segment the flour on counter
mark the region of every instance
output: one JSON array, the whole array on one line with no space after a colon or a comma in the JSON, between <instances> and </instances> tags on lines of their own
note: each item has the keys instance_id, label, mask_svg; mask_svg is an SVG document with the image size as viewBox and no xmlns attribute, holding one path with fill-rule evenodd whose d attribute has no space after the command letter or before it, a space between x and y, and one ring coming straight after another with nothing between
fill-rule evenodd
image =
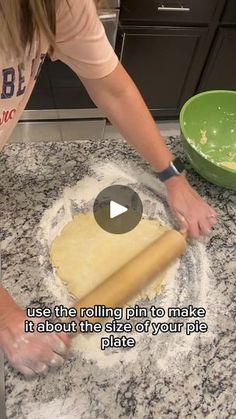
<instances>
[{"instance_id":1,"label":"flour on counter","mask_svg":"<svg viewBox=\"0 0 236 419\"><path fill-rule=\"evenodd\" d=\"M55 304L59 303L68 306L73 305L74 300L68 293L66 288L49 266L49 247L53 240L60 232L66 224L72 220L74 213L92 211L94 199L102 189L113 184L124 184L132 187L139 195L144 205L144 217L158 219L168 226L173 228L172 219L166 210L165 201L165 188L154 176L148 175L141 169L136 169L130 166L118 165L108 163L104 165L99 164L94 167L92 176L85 178L72 187L65 188L61 198L57 200L51 208L46 210L39 226L38 239L41 243L42 253L39 260L43 279L46 286L55 297ZM204 307L207 311L206 323L211 324L209 331L203 339L212 339L214 316L211 312L213 303L212 297L213 293L211 282L211 274L209 269L204 240L189 245L186 252L182 257L181 262L177 261L168 272L168 276L161 295L149 295L147 299L139 301L140 306L150 307L152 305L160 306L166 309L170 307L182 307L191 304L197 307ZM135 333L136 344L135 348L128 350L112 350L100 351L100 344L101 334L85 335L76 336L73 340L73 351L79 353L86 360L93 360L102 368L108 368L118 364L135 362L140 354L144 351L148 352L150 356L155 357L158 368L164 371L172 365L177 367L180 358L193 351L197 334L188 335L184 334L162 334L155 336ZM154 190L157 194L151 193L148 189ZM166 321L166 317L161 320ZM172 319L168 321L176 321Z\"/></svg>"}]
</instances>

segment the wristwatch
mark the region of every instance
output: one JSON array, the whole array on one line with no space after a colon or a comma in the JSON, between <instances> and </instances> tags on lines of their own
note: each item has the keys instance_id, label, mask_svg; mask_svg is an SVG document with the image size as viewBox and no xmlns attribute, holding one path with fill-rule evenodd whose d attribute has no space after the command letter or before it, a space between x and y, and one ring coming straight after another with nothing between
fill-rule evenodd
<instances>
[{"instance_id":1,"label":"wristwatch","mask_svg":"<svg viewBox=\"0 0 236 419\"><path fill-rule=\"evenodd\" d=\"M171 161L168 167L164 170L163 171L158 173L159 179L163 182L174 176L179 176L185 172L185 168L184 164L180 158L178 157Z\"/></svg>"}]
</instances>

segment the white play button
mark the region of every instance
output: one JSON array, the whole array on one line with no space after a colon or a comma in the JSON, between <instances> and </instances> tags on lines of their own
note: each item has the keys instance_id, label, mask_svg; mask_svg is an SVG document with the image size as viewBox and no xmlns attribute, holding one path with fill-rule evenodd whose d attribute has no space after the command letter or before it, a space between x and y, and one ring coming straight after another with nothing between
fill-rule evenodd
<instances>
[{"instance_id":1,"label":"white play button","mask_svg":"<svg viewBox=\"0 0 236 419\"><path fill-rule=\"evenodd\" d=\"M110 218L112 219L128 211L128 208L124 207L126 206L121 205L114 201L110 201Z\"/></svg>"},{"instance_id":2,"label":"white play button","mask_svg":"<svg viewBox=\"0 0 236 419\"><path fill-rule=\"evenodd\" d=\"M102 229L111 234L124 234L135 228L141 220L143 208L142 203L137 193L129 187L124 185L112 185L102 190L96 198L94 202L93 209L95 220Z\"/></svg>"}]
</instances>

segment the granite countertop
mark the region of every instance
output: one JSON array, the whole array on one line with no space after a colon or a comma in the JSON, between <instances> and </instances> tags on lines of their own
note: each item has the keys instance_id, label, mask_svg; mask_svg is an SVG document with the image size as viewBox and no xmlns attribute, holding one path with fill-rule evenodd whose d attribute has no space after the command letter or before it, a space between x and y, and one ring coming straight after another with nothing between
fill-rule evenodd
<instances>
[{"instance_id":1,"label":"granite countertop","mask_svg":"<svg viewBox=\"0 0 236 419\"><path fill-rule=\"evenodd\" d=\"M236 270L235 255L235 211L236 197L233 192L210 184L189 169L189 180L209 203L216 207L219 217L219 222L206 244L206 254L210 262L214 285L218 301L213 301L215 322L207 340L196 339L193 348L184 355L176 371L167 365L165 371L159 371L155 358L159 356L147 348L137 357L136 362L124 363L108 369L97 366L96 360L84 360L73 355L60 370L53 371L45 378L39 377L31 381L24 378L5 362L7 418L28 419L64 418L101 419L131 418L142 419L183 419L192 418L227 419L236 417L235 388L236 333L235 328L235 297L236 293L235 274ZM95 162L119 161L139 167L151 174L152 170L125 142L116 140L86 141L77 142L53 143L9 144L0 155L0 204L3 284L22 307L32 304L52 306L55 302L52 293L44 287L39 267L40 246L36 239L38 226L45 210L51 207L60 195L65 187L74 185L90 173ZM179 138L170 137L166 141L175 153L183 154L182 146Z\"/></svg>"}]
</instances>

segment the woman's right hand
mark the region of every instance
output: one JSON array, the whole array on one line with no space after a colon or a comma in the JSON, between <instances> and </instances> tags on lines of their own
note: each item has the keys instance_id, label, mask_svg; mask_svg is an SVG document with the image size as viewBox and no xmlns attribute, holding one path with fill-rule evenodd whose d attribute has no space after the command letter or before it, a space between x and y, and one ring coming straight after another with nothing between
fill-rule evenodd
<instances>
[{"instance_id":1,"label":"woman's right hand","mask_svg":"<svg viewBox=\"0 0 236 419\"><path fill-rule=\"evenodd\" d=\"M49 367L61 366L66 358L70 344L70 339L68 335L64 333L40 333L36 331L33 333L26 333L24 330L24 322L28 319L23 311L17 306L13 306L4 322L0 326L0 345L10 363L14 367L26 376L33 376L37 374L41 374L45 375L48 371ZM43 319L34 319L34 323L41 322Z\"/></svg>"}]
</instances>

